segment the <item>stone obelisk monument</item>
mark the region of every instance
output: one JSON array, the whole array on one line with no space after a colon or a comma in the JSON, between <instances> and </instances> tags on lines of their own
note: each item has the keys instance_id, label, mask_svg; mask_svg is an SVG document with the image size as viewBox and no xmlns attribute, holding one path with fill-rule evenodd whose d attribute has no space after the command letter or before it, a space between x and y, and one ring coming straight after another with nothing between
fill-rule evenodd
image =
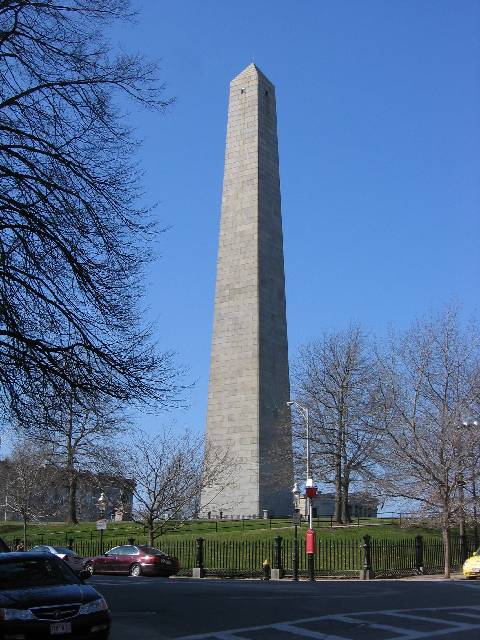
<instances>
[{"instance_id":1,"label":"stone obelisk monument","mask_svg":"<svg viewBox=\"0 0 480 640\"><path fill-rule=\"evenodd\" d=\"M257 516L267 509L270 514L285 515L292 512L293 464L289 412L286 404L289 399L289 379L284 270L275 92L274 86L254 64L250 64L230 84L221 222L217 266L217 274L207 418L207 442L230 451L233 464L229 483L225 488L211 487L202 492L201 514L223 512L224 516Z\"/></svg>"}]
</instances>

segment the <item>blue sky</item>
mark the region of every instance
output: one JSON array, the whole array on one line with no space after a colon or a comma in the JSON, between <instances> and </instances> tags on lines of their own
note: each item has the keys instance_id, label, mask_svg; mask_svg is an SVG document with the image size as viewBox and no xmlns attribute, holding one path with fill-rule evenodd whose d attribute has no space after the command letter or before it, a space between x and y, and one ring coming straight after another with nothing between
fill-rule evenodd
<instances>
[{"instance_id":1,"label":"blue sky","mask_svg":"<svg viewBox=\"0 0 480 640\"><path fill-rule=\"evenodd\" d=\"M177 351L179 361L189 369L187 379L197 383L189 396L190 407L159 418L141 418L146 427L175 420L179 427L204 430L229 81L253 60L276 86L290 354L293 358L298 346L328 331L345 327L352 319L382 337L390 326L405 328L415 318L455 298L468 316L478 309L480 206L479 166L480 132L480 2L468 0L321 1L317 0L185 0L171 3L143 0L137 26L116 29L112 38L126 50L143 52L161 61L162 78L176 102L166 115L133 111L132 120L144 142L139 156L145 171L145 190L148 201L158 203L157 216L169 230L161 239L159 257L150 271L147 300L162 348Z\"/></svg>"}]
</instances>

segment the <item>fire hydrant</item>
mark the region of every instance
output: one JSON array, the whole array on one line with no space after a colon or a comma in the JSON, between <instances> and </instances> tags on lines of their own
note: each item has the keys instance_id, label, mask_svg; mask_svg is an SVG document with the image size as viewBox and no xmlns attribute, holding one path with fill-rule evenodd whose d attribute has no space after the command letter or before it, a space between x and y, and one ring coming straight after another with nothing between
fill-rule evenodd
<instances>
[{"instance_id":1,"label":"fire hydrant","mask_svg":"<svg viewBox=\"0 0 480 640\"><path fill-rule=\"evenodd\" d=\"M269 560L265 559L262 564L263 578L263 580L267 581L270 580L270 565Z\"/></svg>"}]
</instances>

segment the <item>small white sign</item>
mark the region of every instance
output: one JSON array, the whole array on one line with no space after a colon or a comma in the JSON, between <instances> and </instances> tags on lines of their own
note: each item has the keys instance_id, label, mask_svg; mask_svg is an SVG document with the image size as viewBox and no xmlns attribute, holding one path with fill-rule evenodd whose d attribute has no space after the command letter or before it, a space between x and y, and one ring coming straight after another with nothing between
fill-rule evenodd
<instances>
[{"instance_id":1,"label":"small white sign","mask_svg":"<svg viewBox=\"0 0 480 640\"><path fill-rule=\"evenodd\" d=\"M99 530L106 530L107 528L107 522L105 519L101 519L96 522L96 529Z\"/></svg>"},{"instance_id":2,"label":"small white sign","mask_svg":"<svg viewBox=\"0 0 480 640\"><path fill-rule=\"evenodd\" d=\"M294 525L298 525L301 524L301 516L300 512L294 512L293 517L293 523Z\"/></svg>"}]
</instances>

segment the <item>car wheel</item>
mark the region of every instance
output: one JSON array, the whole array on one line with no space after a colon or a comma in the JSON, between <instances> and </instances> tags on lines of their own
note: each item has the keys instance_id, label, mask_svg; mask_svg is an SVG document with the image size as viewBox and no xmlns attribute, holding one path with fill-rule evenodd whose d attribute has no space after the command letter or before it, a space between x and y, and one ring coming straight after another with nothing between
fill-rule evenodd
<instances>
[{"instance_id":1,"label":"car wheel","mask_svg":"<svg viewBox=\"0 0 480 640\"><path fill-rule=\"evenodd\" d=\"M129 572L130 576L137 577L141 576L141 568L139 564L133 564L132 566L131 564L130 570Z\"/></svg>"},{"instance_id":2,"label":"car wheel","mask_svg":"<svg viewBox=\"0 0 480 640\"><path fill-rule=\"evenodd\" d=\"M92 576L94 573L93 563L89 562L85 564L84 569L85 570L89 571Z\"/></svg>"}]
</instances>

